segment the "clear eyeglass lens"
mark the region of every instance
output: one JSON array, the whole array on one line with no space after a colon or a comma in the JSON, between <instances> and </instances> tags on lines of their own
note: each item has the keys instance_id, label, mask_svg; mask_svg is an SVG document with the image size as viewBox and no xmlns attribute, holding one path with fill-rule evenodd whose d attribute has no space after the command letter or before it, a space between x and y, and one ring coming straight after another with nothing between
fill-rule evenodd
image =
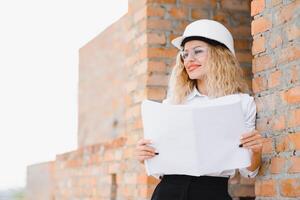
<instances>
[{"instance_id":1,"label":"clear eyeglass lens","mask_svg":"<svg viewBox=\"0 0 300 200\"><path fill-rule=\"evenodd\" d=\"M190 53L192 57L195 58L199 57L204 50L203 49L199 49L195 48L197 49L193 49L189 52L185 51L181 51L181 58L182 56L183 60L185 60L189 57Z\"/></svg>"}]
</instances>

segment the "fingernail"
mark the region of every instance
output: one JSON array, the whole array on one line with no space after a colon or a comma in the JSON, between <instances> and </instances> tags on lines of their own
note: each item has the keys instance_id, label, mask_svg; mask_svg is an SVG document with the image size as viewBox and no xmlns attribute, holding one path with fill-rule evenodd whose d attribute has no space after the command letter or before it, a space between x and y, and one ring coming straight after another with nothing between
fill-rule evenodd
<instances>
[{"instance_id":1,"label":"fingernail","mask_svg":"<svg viewBox=\"0 0 300 200\"><path fill-rule=\"evenodd\" d=\"M239 147L243 147L243 144L240 144Z\"/></svg>"},{"instance_id":2,"label":"fingernail","mask_svg":"<svg viewBox=\"0 0 300 200\"><path fill-rule=\"evenodd\" d=\"M159 153L157 152L155 152L155 155L159 155Z\"/></svg>"}]
</instances>

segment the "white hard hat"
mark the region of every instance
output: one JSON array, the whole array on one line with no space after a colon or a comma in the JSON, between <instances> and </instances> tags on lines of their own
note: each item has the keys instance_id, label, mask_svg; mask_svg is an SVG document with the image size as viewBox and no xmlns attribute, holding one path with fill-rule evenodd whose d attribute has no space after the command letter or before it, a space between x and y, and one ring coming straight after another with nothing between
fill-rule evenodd
<instances>
[{"instance_id":1,"label":"white hard hat","mask_svg":"<svg viewBox=\"0 0 300 200\"><path fill-rule=\"evenodd\" d=\"M235 55L234 47L234 43L232 35L226 27L220 23L216 21L207 19L203 19L192 22L185 29L183 35L172 40L172 44L179 49L182 49L182 43L185 38L194 37L201 37L208 38L208 39L216 41L224 45Z\"/></svg>"}]
</instances>

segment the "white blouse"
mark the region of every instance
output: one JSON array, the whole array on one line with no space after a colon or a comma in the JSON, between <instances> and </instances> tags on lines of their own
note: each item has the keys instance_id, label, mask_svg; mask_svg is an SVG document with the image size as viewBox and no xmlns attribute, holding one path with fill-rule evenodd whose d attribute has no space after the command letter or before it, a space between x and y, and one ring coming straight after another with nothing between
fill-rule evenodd
<instances>
[{"instance_id":1,"label":"white blouse","mask_svg":"<svg viewBox=\"0 0 300 200\"><path fill-rule=\"evenodd\" d=\"M253 97L249 96L249 95L244 93L240 93L242 104L242 108L244 115L246 126L247 132L250 132L255 129L256 109L256 105ZM195 86L193 90L187 97L186 100L183 104L187 105L191 105L200 104L205 101L209 100L209 97L200 93ZM246 168L240 168L239 171L242 176L247 178L251 178L255 177L258 173L259 168L258 168L254 171L250 171ZM235 170L226 170L218 173L206 174L208 176L229 177L233 177L235 173ZM162 103L166 104L170 104L169 100L168 98L162 101Z\"/></svg>"}]
</instances>

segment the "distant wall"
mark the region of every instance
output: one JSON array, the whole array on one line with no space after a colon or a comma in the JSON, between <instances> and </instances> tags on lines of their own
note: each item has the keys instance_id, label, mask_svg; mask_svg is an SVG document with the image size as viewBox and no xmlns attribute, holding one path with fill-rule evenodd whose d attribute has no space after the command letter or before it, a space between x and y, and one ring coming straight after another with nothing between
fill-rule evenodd
<instances>
[{"instance_id":1,"label":"distant wall","mask_svg":"<svg viewBox=\"0 0 300 200\"><path fill-rule=\"evenodd\" d=\"M113 24L104 31L80 49L79 54L79 111L78 121L79 125L78 130L78 145L79 147L103 142L118 136L124 131L124 119L125 101L124 97L125 90L124 86L126 82L128 73L125 69L126 45L126 36L127 31L125 27L126 23L126 16L123 16L122 18Z\"/></svg>"},{"instance_id":2,"label":"distant wall","mask_svg":"<svg viewBox=\"0 0 300 200\"><path fill-rule=\"evenodd\" d=\"M47 163L42 163L29 166L28 166L27 171L27 175L26 194L26 200L54 200L54 184L55 162L45 162Z\"/></svg>"}]
</instances>

